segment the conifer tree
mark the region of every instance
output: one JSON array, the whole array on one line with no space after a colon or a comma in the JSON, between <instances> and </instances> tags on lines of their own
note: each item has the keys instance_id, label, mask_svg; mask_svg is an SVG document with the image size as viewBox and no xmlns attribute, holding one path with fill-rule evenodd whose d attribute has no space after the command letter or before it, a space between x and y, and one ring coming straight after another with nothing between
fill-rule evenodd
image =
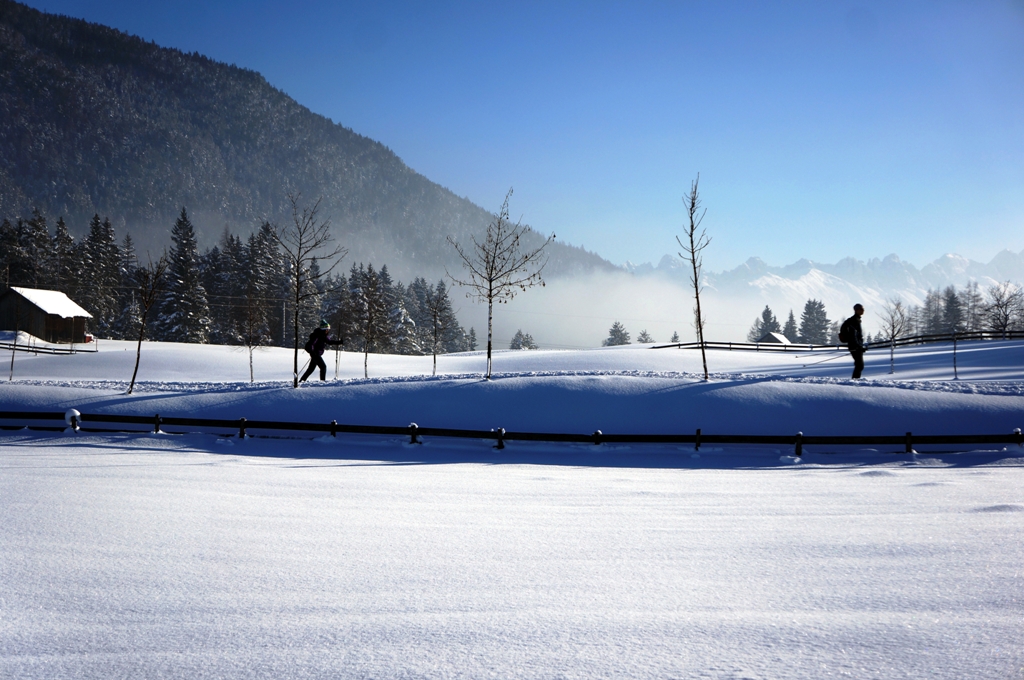
<instances>
[{"instance_id":1,"label":"conifer tree","mask_svg":"<svg viewBox=\"0 0 1024 680\"><path fill-rule=\"evenodd\" d=\"M380 275L374 269L371 263L364 268L361 264L357 270L353 264L349 279L351 307L350 312L352 323L352 340L362 347L364 355L364 377L368 377L368 356L370 352L379 352L386 343L390 325L390 315Z\"/></svg>"},{"instance_id":2,"label":"conifer tree","mask_svg":"<svg viewBox=\"0 0 1024 680\"><path fill-rule=\"evenodd\" d=\"M604 346L616 346L630 344L630 335L619 321L615 321L609 331L609 337L604 340L602 344Z\"/></svg>"},{"instance_id":3,"label":"conifer tree","mask_svg":"<svg viewBox=\"0 0 1024 680\"><path fill-rule=\"evenodd\" d=\"M963 312L964 330L968 332L973 332L982 330L984 326L984 316L985 308L984 299L978 283L973 280L967 283L961 295L963 307Z\"/></svg>"},{"instance_id":4,"label":"conifer tree","mask_svg":"<svg viewBox=\"0 0 1024 680\"><path fill-rule=\"evenodd\" d=\"M53 274L51 241L48 230L46 219L38 209L33 209L31 219L24 221L18 220L19 230L19 243L23 259L22 266L23 272L20 277L23 284L29 287L47 289L53 287Z\"/></svg>"},{"instance_id":5,"label":"conifer tree","mask_svg":"<svg viewBox=\"0 0 1024 680\"><path fill-rule=\"evenodd\" d=\"M465 346L465 339L453 312L449 295L443 281L439 281L436 286L431 287L425 283L422 278L418 281L423 285L424 303L428 317L427 322L428 341L426 345L433 356L433 374L436 374L437 354L453 351L460 351Z\"/></svg>"},{"instance_id":6,"label":"conifer tree","mask_svg":"<svg viewBox=\"0 0 1024 680\"><path fill-rule=\"evenodd\" d=\"M791 308L786 322L781 331L784 337L785 337L791 342L795 343L799 341L799 332L795 317L792 309Z\"/></svg>"},{"instance_id":7,"label":"conifer tree","mask_svg":"<svg viewBox=\"0 0 1024 680\"><path fill-rule=\"evenodd\" d=\"M286 334L281 331L285 321L282 292L285 288L285 275L283 263L271 223L264 222L258 231L249 236L246 248L246 275L247 316L256 313L260 315L256 327L265 327L268 334L263 341L284 346L286 341Z\"/></svg>"},{"instance_id":8,"label":"conifer tree","mask_svg":"<svg viewBox=\"0 0 1024 680\"><path fill-rule=\"evenodd\" d=\"M5 217L0 224L0 267L2 267L2 280L5 285L18 285L17 272L18 262L21 256L16 227ZM13 271L15 278L11 277Z\"/></svg>"},{"instance_id":9,"label":"conifer tree","mask_svg":"<svg viewBox=\"0 0 1024 680\"><path fill-rule=\"evenodd\" d=\"M89 232L82 243L81 254L81 276L83 284L81 295L85 303L85 308L93 315L97 333L108 336L114 329L115 322L121 311L118 307L118 295L121 283L120 270L120 256L114 231L108 218L101 221L97 213L91 220Z\"/></svg>"},{"instance_id":10,"label":"conifer tree","mask_svg":"<svg viewBox=\"0 0 1024 680\"><path fill-rule=\"evenodd\" d=\"M807 300L801 319L800 330L800 342L811 344L824 344L828 343L831 322L827 317L824 305L820 300Z\"/></svg>"},{"instance_id":11,"label":"conifer tree","mask_svg":"<svg viewBox=\"0 0 1024 680\"><path fill-rule=\"evenodd\" d=\"M942 332L949 333L961 333L964 329L964 318L961 298L954 286L950 285L942 292Z\"/></svg>"},{"instance_id":12,"label":"conifer tree","mask_svg":"<svg viewBox=\"0 0 1024 680\"><path fill-rule=\"evenodd\" d=\"M130 339L137 334L141 316L141 310L137 296L137 273L139 268L134 243L129 232L125 234L119 253L117 304L118 314L112 325L112 336L118 339Z\"/></svg>"},{"instance_id":13,"label":"conifer tree","mask_svg":"<svg viewBox=\"0 0 1024 680\"><path fill-rule=\"evenodd\" d=\"M55 233L51 241L52 255L52 261L54 288L63 292L73 299L78 299L79 267L76 248L74 239L69 232L62 216L56 222Z\"/></svg>"},{"instance_id":14,"label":"conifer tree","mask_svg":"<svg viewBox=\"0 0 1024 680\"><path fill-rule=\"evenodd\" d=\"M209 311L206 293L200 278L200 261L195 231L184 206L172 230L173 247L168 257L166 289L160 302L160 313L157 322L158 338L165 341L204 343L209 340L210 324Z\"/></svg>"},{"instance_id":15,"label":"conifer tree","mask_svg":"<svg viewBox=\"0 0 1024 680\"><path fill-rule=\"evenodd\" d=\"M655 342L654 338L645 330L647 329L642 329L638 335L636 339L637 343L646 344Z\"/></svg>"},{"instance_id":16,"label":"conifer tree","mask_svg":"<svg viewBox=\"0 0 1024 680\"><path fill-rule=\"evenodd\" d=\"M768 305L766 305L760 317L755 320L751 328L748 332L747 338L749 342L757 342L767 334L773 332L780 332L781 328L776 317Z\"/></svg>"}]
</instances>

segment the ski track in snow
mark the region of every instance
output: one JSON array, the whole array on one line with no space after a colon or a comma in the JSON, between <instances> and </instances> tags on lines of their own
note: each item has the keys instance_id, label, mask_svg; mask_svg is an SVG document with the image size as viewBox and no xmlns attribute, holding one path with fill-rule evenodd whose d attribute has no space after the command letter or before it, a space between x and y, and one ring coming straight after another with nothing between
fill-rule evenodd
<instances>
[{"instance_id":1,"label":"ski track in snow","mask_svg":"<svg viewBox=\"0 0 1024 680\"><path fill-rule=\"evenodd\" d=\"M847 378L782 376L765 373L720 373L710 373L710 381L720 383L769 382L852 387L864 389L883 388L944 393L1001 396L1024 396L1024 381L1014 380L987 381L931 380L889 380L881 379L855 380ZM207 393L261 391L286 388L293 389L290 381L222 382L184 381L140 381L135 384L134 393ZM702 375L689 372L625 370L555 370L493 373L491 382L515 379L568 378L585 377L616 377L701 382ZM395 376L344 379L325 382L306 382L300 389L323 389L327 387L470 381L483 381L480 373ZM74 388L118 392L127 392L129 381L77 380L44 380L18 379L12 384L33 386Z\"/></svg>"}]
</instances>

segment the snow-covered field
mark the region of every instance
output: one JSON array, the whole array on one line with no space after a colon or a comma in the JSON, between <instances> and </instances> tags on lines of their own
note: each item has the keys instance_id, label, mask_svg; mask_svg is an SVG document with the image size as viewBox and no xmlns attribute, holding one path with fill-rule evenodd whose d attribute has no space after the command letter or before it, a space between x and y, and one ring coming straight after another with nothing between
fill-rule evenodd
<instances>
[{"instance_id":1,"label":"snow-covered field","mask_svg":"<svg viewBox=\"0 0 1024 680\"><path fill-rule=\"evenodd\" d=\"M499 452L485 442L355 436L313 439L221 439L211 435L72 434L19 431L0 432L0 678L380 678L393 677L1024 678L1024 453L1016 447L935 447L912 456L889 450L807 449L803 459L766 447L596 446L512 443ZM133 344L102 341L98 354L14 357L14 380L0 385L0 410L57 410L374 424L554 431L857 434L1009 432L1024 425L1024 347L1020 342L960 345L954 382L949 346L901 350L891 376L886 352L870 353L864 382L849 381L849 357L735 353L709 352L711 382L698 380L699 352L628 347L566 352L502 352L495 355L495 380L481 381L482 353L439 357L436 379L429 358L370 356L370 379L362 379L362 355L351 354L329 355L329 381L290 389L291 354L274 348L257 352L252 385L244 350L154 343L144 346L136 395L124 395L134 360Z\"/></svg>"}]
</instances>

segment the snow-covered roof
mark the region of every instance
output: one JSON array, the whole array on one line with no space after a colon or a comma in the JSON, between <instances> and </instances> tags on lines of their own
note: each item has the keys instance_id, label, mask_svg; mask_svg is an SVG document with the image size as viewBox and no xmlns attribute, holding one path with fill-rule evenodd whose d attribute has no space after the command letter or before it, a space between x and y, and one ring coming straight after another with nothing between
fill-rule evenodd
<instances>
[{"instance_id":1,"label":"snow-covered roof","mask_svg":"<svg viewBox=\"0 0 1024 680\"><path fill-rule=\"evenodd\" d=\"M18 287L11 286L11 290L16 292L48 314L57 315L63 318L80 317L92 318L92 315L72 300L64 293L56 291Z\"/></svg>"},{"instance_id":2,"label":"snow-covered roof","mask_svg":"<svg viewBox=\"0 0 1024 680\"><path fill-rule=\"evenodd\" d=\"M777 332L769 332L757 341L759 343L766 343L791 344L789 340L783 335Z\"/></svg>"}]
</instances>

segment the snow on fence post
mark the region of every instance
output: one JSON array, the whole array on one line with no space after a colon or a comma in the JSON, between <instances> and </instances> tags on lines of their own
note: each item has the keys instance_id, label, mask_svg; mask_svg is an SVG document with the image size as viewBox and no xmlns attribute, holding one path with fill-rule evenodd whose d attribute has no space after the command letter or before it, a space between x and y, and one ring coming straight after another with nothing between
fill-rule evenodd
<instances>
[{"instance_id":1,"label":"snow on fence post","mask_svg":"<svg viewBox=\"0 0 1024 680\"><path fill-rule=\"evenodd\" d=\"M1024 446L1024 437L1022 437L1022 433L1021 428L1015 428L1013 434L1016 436L1018 445L1020 447Z\"/></svg>"},{"instance_id":2,"label":"snow on fence post","mask_svg":"<svg viewBox=\"0 0 1024 680\"><path fill-rule=\"evenodd\" d=\"M330 424L331 428L330 432L332 437L336 437L337 433L337 422L336 420L332 420Z\"/></svg>"},{"instance_id":3,"label":"snow on fence post","mask_svg":"<svg viewBox=\"0 0 1024 680\"><path fill-rule=\"evenodd\" d=\"M803 432L797 432L795 438L795 457L802 457L802 442Z\"/></svg>"},{"instance_id":4,"label":"snow on fence post","mask_svg":"<svg viewBox=\"0 0 1024 680\"><path fill-rule=\"evenodd\" d=\"M417 433L418 431L418 425L414 422L408 426L410 437L410 444L422 444L418 439Z\"/></svg>"},{"instance_id":5,"label":"snow on fence post","mask_svg":"<svg viewBox=\"0 0 1024 680\"><path fill-rule=\"evenodd\" d=\"M592 436L594 445L598 445L601 443L600 439L603 434L601 430L596 430Z\"/></svg>"},{"instance_id":6,"label":"snow on fence post","mask_svg":"<svg viewBox=\"0 0 1024 680\"><path fill-rule=\"evenodd\" d=\"M506 432L504 428L498 428L496 432L497 432L497 443L495 448L500 450L505 448L504 443L504 436Z\"/></svg>"}]
</instances>

